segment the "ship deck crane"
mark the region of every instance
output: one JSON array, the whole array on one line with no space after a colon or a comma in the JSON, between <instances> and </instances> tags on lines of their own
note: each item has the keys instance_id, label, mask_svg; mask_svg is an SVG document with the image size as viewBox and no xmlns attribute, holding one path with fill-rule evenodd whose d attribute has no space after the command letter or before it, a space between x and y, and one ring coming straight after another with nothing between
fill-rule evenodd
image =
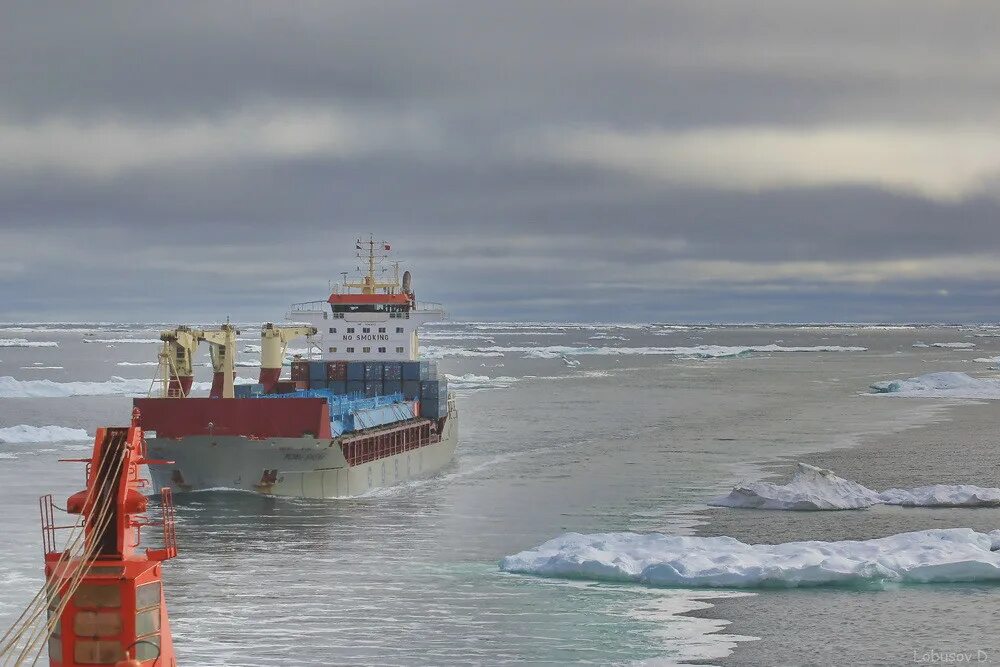
<instances>
[{"instance_id":1,"label":"ship deck crane","mask_svg":"<svg viewBox=\"0 0 1000 667\"><path fill-rule=\"evenodd\" d=\"M279 379L288 343L292 340L301 337L309 337L318 333L317 327L308 326L277 326L272 323L265 323L261 330L261 368L258 381L263 385L263 392L268 393L273 390Z\"/></svg>"},{"instance_id":2,"label":"ship deck crane","mask_svg":"<svg viewBox=\"0 0 1000 667\"><path fill-rule=\"evenodd\" d=\"M219 330L203 330L198 332L200 340L207 342L210 346L210 354L213 370L213 380L210 392L210 398L234 398L235 361L236 347L236 337L240 332L231 324L227 323L220 326Z\"/></svg>"},{"instance_id":3,"label":"ship deck crane","mask_svg":"<svg viewBox=\"0 0 1000 667\"><path fill-rule=\"evenodd\" d=\"M159 381L163 383L163 393L164 397L179 398L187 397L190 393L193 382L193 362L200 339L201 332L186 326L180 326L172 330L160 332L160 340L164 342L160 355Z\"/></svg>"}]
</instances>

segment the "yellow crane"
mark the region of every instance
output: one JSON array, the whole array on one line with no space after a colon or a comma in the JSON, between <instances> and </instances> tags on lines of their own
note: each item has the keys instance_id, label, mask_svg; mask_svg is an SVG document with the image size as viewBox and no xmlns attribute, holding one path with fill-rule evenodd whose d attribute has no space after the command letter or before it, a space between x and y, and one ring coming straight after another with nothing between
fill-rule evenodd
<instances>
[{"instance_id":1,"label":"yellow crane","mask_svg":"<svg viewBox=\"0 0 1000 667\"><path fill-rule=\"evenodd\" d=\"M172 330L160 332L160 340L164 342L159 357L158 379L162 384L162 397L185 398L190 394L193 378L193 360L199 344L201 332L186 326L180 326Z\"/></svg>"},{"instance_id":2,"label":"yellow crane","mask_svg":"<svg viewBox=\"0 0 1000 667\"><path fill-rule=\"evenodd\" d=\"M236 339L240 332L231 324L227 323L220 326L219 330L203 330L197 331L200 340L207 342L210 346L210 354L213 371L213 379L210 397L217 398L234 398Z\"/></svg>"},{"instance_id":3,"label":"yellow crane","mask_svg":"<svg viewBox=\"0 0 1000 667\"><path fill-rule=\"evenodd\" d=\"M261 330L261 367L259 379L265 393L272 391L279 379L288 343L292 340L301 337L309 337L318 333L317 327L308 326L277 326L272 323L265 323Z\"/></svg>"}]
</instances>

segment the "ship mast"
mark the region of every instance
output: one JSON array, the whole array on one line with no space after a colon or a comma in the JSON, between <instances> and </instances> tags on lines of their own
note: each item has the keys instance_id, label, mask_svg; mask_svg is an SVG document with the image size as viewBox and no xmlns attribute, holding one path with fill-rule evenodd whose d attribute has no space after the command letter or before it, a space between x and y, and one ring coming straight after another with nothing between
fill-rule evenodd
<instances>
[{"instance_id":1,"label":"ship mast","mask_svg":"<svg viewBox=\"0 0 1000 667\"><path fill-rule=\"evenodd\" d=\"M362 294L375 294L381 289L387 294L394 294L398 288L398 268L392 282L380 281L376 278L376 267L389 257L390 245L387 241L376 241L371 233L368 240L356 239L357 258L367 260L367 275L363 276L360 282L347 282L345 275L344 287L359 289ZM368 245L367 251L362 255L363 245ZM377 252L376 245L380 248Z\"/></svg>"}]
</instances>

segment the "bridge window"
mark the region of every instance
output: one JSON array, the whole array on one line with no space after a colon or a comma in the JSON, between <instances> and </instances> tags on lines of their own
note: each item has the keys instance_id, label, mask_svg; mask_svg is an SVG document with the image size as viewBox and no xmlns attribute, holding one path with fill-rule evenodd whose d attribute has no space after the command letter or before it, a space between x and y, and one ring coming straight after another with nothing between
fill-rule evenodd
<instances>
[{"instance_id":1,"label":"bridge window","mask_svg":"<svg viewBox=\"0 0 1000 667\"><path fill-rule=\"evenodd\" d=\"M386 333L386 328L384 327L379 327L378 329L378 333Z\"/></svg>"},{"instance_id":2,"label":"bridge window","mask_svg":"<svg viewBox=\"0 0 1000 667\"><path fill-rule=\"evenodd\" d=\"M367 346L362 348L363 349L363 353L370 353L372 348Z\"/></svg>"},{"instance_id":3,"label":"bridge window","mask_svg":"<svg viewBox=\"0 0 1000 667\"><path fill-rule=\"evenodd\" d=\"M347 347L346 350L347 353L353 353L355 352L355 348L353 347Z\"/></svg>"},{"instance_id":4,"label":"bridge window","mask_svg":"<svg viewBox=\"0 0 1000 667\"><path fill-rule=\"evenodd\" d=\"M333 327L332 327L330 328L329 329L329 333L333 334L337 333L337 328Z\"/></svg>"},{"instance_id":5,"label":"bridge window","mask_svg":"<svg viewBox=\"0 0 1000 667\"><path fill-rule=\"evenodd\" d=\"M386 348L384 347L379 347L378 350L379 353L384 353L386 352Z\"/></svg>"},{"instance_id":6,"label":"bridge window","mask_svg":"<svg viewBox=\"0 0 1000 667\"><path fill-rule=\"evenodd\" d=\"M353 327L348 327L346 331L347 331L348 334L355 333L355 328Z\"/></svg>"},{"instance_id":7,"label":"bridge window","mask_svg":"<svg viewBox=\"0 0 1000 667\"><path fill-rule=\"evenodd\" d=\"M400 354L404 352L404 348L402 347L396 347L396 353Z\"/></svg>"},{"instance_id":8,"label":"bridge window","mask_svg":"<svg viewBox=\"0 0 1000 667\"><path fill-rule=\"evenodd\" d=\"M370 333L371 330L370 327L363 327L362 329L362 333Z\"/></svg>"},{"instance_id":9,"label":"bridge window","mask_svg":"<svg viewBox=\"0 0 1000 667\"><path fill-rule=\"evenodd\" d=\"M402 334L404 331L403 327L396 327L396 333L398 334Z\"/></svg>"},{"instance_id":10,"label":"bridge window","mask_svg":"<svg viewBox=\"0 0 1000 667\"><path fill-rule=\"evenodd\" d=\"M329 347L329 352L332 353L336 353L337 351L337 347L333 346L334 347Z\"/></svg>"}]
</instances>

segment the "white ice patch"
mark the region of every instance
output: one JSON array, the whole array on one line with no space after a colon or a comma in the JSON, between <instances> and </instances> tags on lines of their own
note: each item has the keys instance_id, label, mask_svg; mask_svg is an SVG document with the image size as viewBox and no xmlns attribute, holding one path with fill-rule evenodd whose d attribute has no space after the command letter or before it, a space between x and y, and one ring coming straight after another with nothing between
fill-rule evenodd
<instances>
[{"instance_id":1,"label":"white ice patch","mask_svg":"<svg viewBox=\"0 0 1000 667\"><path fill-rule=\"evenodd\" d=\"M21 338L16 338L12 339L0 339L0 347L21 347L25 348L34 347L57 347L59 346L58 342L50 341L31 341Z\"/></svg>"},{"instance_id":2,"label":"white ice patch","mask_svg":"<svg viewBox=\"0 0 1000 667\"><path fill-rule=\"evenodd\" d=\"M878 539L834 542L813 541L750 545L729 537L699 537L628 533L581 534L569 533L529 550L503 558L499 566L503 571L553 577L637 583L654 586L702 587L790 587L828 585L867 585L894 582L910 583L1000 581L1000 535L1000 531L981 533L965 527L911 532Z\"/></svg>"},{"instance_id":3,"label":"white ice patch","mask_svg":"<svg viewBox=\"0 0 1000 667\"><path fill-rule=\"evenodd\" d=\"M925 343L919 342L912 345L915 348L929 348L962 349L967 349L974 348L976 344L969 342L933 343L929 345Z\"/></svg>"},{"instance_id":4,"label":"white ice patch","mask_svg":"<svg viewBox=\"0 0 1000 667\"><path fill-rule=\"evenodd\" d=\"M605 356L638 355L661 355L700 358L726 358L743 356L755 352L771 353L784 352L856 352L867 351L866 347L824 346L792 347L771 344L759 346L733 346L703 345L687 347L633 347L555 346L532 347L518 346L497 346L477 348L475 352L497 354L512 352L524 353L525 358L553 359L568 356L592 355Z\"/></svg>"},{"instance_id":5,"label":"white ice patch","mask_svg":"<svg viewBox=\"0 0 1000 667\"><path fill-rule=\"evenodd\" d=\"M130 343L137 343L146 344L161 343L161 339L143 338L115 338L109 339L85 338L82 340L86 343L103 343L107 344Z\"/></svg>"},{"instance_id":6,"label":"white ice patch","mask_svg":"<svg viewBox=\"0 0 1000 667\"><path fill-rule=\"evenodd\" d=\"M420 352L421 356L427 359L439 359L450 356L457 357L502 357L504 353L497 351L494 352L442 346L420 346Z\"/></svg>"},{"instance_id":7,"label":"white ice patch","mask_svg":"<svg viewBox=\"0 0 1000 667\"><path fill-rule=\"evenodd\" d=\"M933 485L910 489L890 489L881 493L882 502L891 505L899 505L909 507L995 507L1000 506L1000 488L992 488L969 485Z\"/></svg>"},{"instance_id":8,"label":"white ice patch","mask_svg":"<svg viewBox=\"0 0 1000 667\"><path fill-rule=\"evenodd\" d=\"M19 443L40 443L74 441L84 441L89 439L87 432L83 429L54 426L41 426L19 425L0 429L0 442L12 444Z\"/></svg>"},{"instance_id":9,"label":"white ice patch","mask_svg":"<svg viewBox=\"0 0 1000 667\"><path fill-rule=\"evenodd\" d=\"M728 495L713 499L706 504L711 506L779 510L840 510L863 509L882 502L878 493L859 484L839 477L831 471L799 462L796 473L788 484L782 485L766 482L752 482L737 486Z\"/></svg>"},{"instance_id":10,"label":"white ice patch","mask_svg":"<svg viewBox=\"0 0 1000 667\"><path fill-rule=\"evenodd\" d=\"M160 362L156 361L151 361L135 362L124 361L120 362L116 362L118 366L158 366Z\"/></svg>"},{"instance_id":11,"label":"white ice patch","mask_svg":"<svg viewBox=\"0 0 1000 667\"><path fill-rule=\"evenodd\" d=\"M869 385L874 393L905 397L949 398L1000 399L1000 379L985 379L975 378L960 372L936 372L902 380L884 380Z\"/></svg>"},{"instance_id":12,"label":"white ice patch","mask_svg":"<svg viewBox=\"0 0 1000 667\"><path fill-rule=\"evenodd\" d=\"M510 387L513 383L517 382L518 378L503 376L491 378L487 376L471 374L470 373L460 376L445 374L450 388L457 390L474 390L483 389L506 388Z\"/></svg>"},{"instance_id":13,"label":"white ice patch","mask_svg":"<svg viewBox=\"0 0 1000 667\"><path fill-rule=\"evenodd\" d=\"M931 485L908 490L895 488L880 493L858 483L837 476L831 471L799 462L796 473L788 484L783 485L766 482L754 482L737 486L727 495L708 501L709 506L775 510L807 511L864 509L880 504L914 507L987 507L1000 506L1000 488L991 488L968 485Z\"/></svg>"},{"instance_id":14,"label":"white ice patch","mask_svg":"<svg viewBox=\"0 0 1000 667\"><path fill-rule=\"evenodd\" d=\"M9 376L0 377L0 398L47 398L108 395L146 395L151 385L150 379L129 379L114 376L109 381L98 382L81 381L67 382L56 382L49 380L18 380ZM211 382L197 382L192 384L192 390L200 391L211 389ZM238 377L233 380L235 384L255 384L256 380Z\"/></svg>"}]
</instances>

